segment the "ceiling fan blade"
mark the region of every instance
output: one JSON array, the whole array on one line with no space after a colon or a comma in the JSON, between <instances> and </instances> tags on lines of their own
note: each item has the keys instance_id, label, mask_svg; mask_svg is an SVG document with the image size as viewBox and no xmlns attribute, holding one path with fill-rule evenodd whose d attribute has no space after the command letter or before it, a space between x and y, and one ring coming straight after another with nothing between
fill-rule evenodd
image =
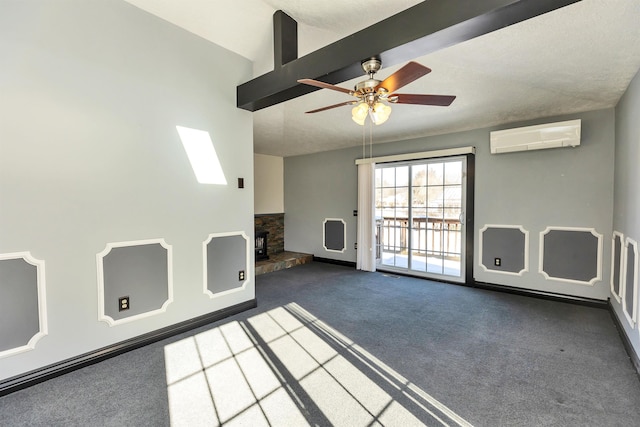
<instances>
[{"instance_id":1,"label":"ceiling fan blade","mask_svg":"<svg viewBox=\"0 0 640 427\"><path fill-rule=\"evenodd\" d=\"M352 105L357 103L360 101L355 100L353 101L349 101L337 104L332 105L317 109L305 112L308 113L314 113L324 111L326 110L335 108L348 105Z\"/></svg>"},{"instance_id":2,"label":"ceiling fan blade","mask_svg":"<svg viewBox=\"0 0 640 427\"><path fill-rule=\"evenodd\" d=\"M448 106L455 100L456 96L435 95L421 94L395 94L389 98L390 102L400 104L416 104L423 105L444 106ZM393 99L397 97L397 101Z\"/></svg>"},{"instance_id":3,"label":"ceiling fan blade","mask_svg":"<svg viewBox=\"0 0 640 427\"><path fill-rule=\"evenodd\" d=\"M352 95L353 91L327 83L311 79L301 79L297 82L304 84L321 88L329 89L345 93Z\"/></svg>"},{"instance_id":4,"label":"ceiling fan blade","mask_svg":"<svg viewBox=\"0 0 640 427\"><path fill-rule=\"evenodd\" d=\"M392 93L404 86L431 72L431 69L416 62L410 62L404 66L381 82L375 89L384 88L388 93Z\"/></svg>"}]
</instances>

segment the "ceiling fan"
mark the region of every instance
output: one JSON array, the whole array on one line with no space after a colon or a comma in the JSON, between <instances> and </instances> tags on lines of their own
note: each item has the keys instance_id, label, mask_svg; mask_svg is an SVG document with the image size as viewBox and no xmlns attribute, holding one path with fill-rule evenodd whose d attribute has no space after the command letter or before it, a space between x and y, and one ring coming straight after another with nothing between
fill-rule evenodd
<instances>
[{"instance_id":1,"label":"ceiling fan","mask_svg":"<svg viewBox=\"0 0 640 427\"><path fill-rule=\"evenodd\" d=\"M381 61L377 58L371 58L362 62L362 69L368 74L369 78L356 84L353 91L324 82L311 79L302 79L297 82L312 86L329 89L349 94L357 99L309 111L305 113L315 113L342 106L351 105L356 105L352 110L352 119L357 123L363 126L367 115L371 118L372 122L378 125L384 123L388 118L391 112L391 108L387 103L428 105L437 106L449 106L456 97L444 95L412 94L399 94L395 91L429 73L432 70L416 62L410 62L382 81L373 78L375 74L381 67Z\"/></svg>"}]
</instances>

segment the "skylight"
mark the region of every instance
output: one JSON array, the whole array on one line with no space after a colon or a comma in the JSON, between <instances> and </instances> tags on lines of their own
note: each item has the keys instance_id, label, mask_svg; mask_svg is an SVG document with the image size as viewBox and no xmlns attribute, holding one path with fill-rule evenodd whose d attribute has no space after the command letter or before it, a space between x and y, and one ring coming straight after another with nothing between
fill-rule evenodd
<instances>
[{"instance_id":1,"label":"skylight","mask_svg":"<svg viewBox=\"0 0 640 427\"><path fill-rule=\"evenodd\" d=\"M194 172L199 183L206 184L211 184L228 185L222 169L209 133L210 132L179 126L175 126L178 132Z\"/></svg>"}]
</instances>

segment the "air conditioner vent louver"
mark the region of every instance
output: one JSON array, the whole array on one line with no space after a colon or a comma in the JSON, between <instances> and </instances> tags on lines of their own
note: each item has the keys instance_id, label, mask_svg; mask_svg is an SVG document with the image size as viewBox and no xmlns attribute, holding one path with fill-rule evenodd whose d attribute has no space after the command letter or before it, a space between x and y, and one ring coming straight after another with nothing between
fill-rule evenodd
<instances>
[{"instance_id":1,"label":"air conditioner vent louver","mask_svg":"<svg viewBox=\"0 0 640 427\"><path fill-rule=\"evenodd\" d=\"M490 148L492 154L497 154L510 152L534 150L564 147L575 147L580 145L581 129L581 119L539 125L496 131L490 133Z\"/></svg>"}]
</instances>

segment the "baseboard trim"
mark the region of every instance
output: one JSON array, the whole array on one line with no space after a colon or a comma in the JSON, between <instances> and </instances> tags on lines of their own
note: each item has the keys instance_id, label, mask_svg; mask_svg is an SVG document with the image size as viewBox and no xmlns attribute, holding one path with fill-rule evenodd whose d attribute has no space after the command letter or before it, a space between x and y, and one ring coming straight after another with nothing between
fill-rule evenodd
<instances>
[{"instance_id":1,"label":"baseboard trim","mask_svg":"<svg viewBox=\"0 0 640 427\"><path fill-rule=\"evenodd\" d=\"M616 312L610 300L608 302L608 308L613 321L623 343L623 345L636 371L636 373L640 378L640 358L634 349Z\"/></svg>"},{"instance_id":2,"label":"baseboard trim","mask_svg":"<svg viewBox=\"0 0 640 427\"><path fill-rule=\"evenodd\" d=\"M584 297L538 290L527 289L505 285L499 285L475 281L469 286L489 290L502 292L519 295L537 298L568 303L592 307L604 309L608 309L609 304L608 300L601 300Z\"/></svg>"},{"instance_id":3,"label":"baseboard trim","mask_svg":"<svg viewBox=\"0 0 640 427\"><path fill-rule=\"evenodd\" d=\"M313 261L318 262L337 265L348 267L356 268L356 263L354 262L348 261L338 260L327 258L318 257L314 255L313 256Z\"/></svg>"},{"instance_id":4,"label":"baseboard trim","mask_svg":"<svg viewBox=\"0 0 640 427\"><path fill-rule=\"evenodd\" d=\"M6 379L0 382L0 397L73 371L105 360L127 352L208 324L242 312L257 307L257 300L254 299L238 304L157 330L123 341L38 369Z\"/></svg>"},{"instance_id":5,"label":"baseboard trim","mask_svg":"<svg viewBox=\"0 0 640 427\"><path fill-rule=\"evenodd\" d=\"M518 295L561 302L586 306L604 309L608 309L608 300L602 300L570 295L516 287L505 285L500 285L483 282L473 281L470 283L449 281L444 279L440 279L415 275L393 271L377 270L378 272L402 276L411 277L430 281L455 285L475 288Z\"/></svg>"}]
</instances>

